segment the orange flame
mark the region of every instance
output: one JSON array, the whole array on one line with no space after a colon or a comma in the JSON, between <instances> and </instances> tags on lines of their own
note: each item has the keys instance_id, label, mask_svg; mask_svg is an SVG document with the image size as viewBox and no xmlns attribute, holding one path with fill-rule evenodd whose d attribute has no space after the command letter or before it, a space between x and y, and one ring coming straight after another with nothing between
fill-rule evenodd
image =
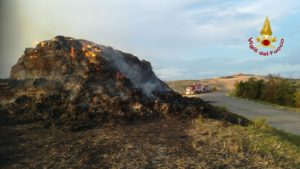
<instances>
[{"instance_id":1,"label":"orange flame","mask_svg":"<svg viewBox=\"0 0 300 169\"><path fill-rule=\"evenodd\" d=\"M85 51L84 53L85 57L96 57L98 55L94 53L95 52L89 51Z\"/></svg>"},{"instance_id":2,"label":"orange flame","mask_svg":"<svg viewBox=\"0 0 300 169\"><path fill-rule=\"evenodd\" d=\"M94 50L96 52L101 52L101 50L99 48L95 47Z\"/></svg>"},{"instance_id":3,"label":"orange flame","mask_svg":"<svg viewBox=\"0 0 300 169\"><path fill-rule=\"evenodd\" d=\"M118 81L122 81L124 78L123 74L121 72L117 72L116 75L117 82Z\"/></svg>"},{"instance_id":4,"label":"orange flame","mask_svg":"<svg viewBox=\"0 0 300 169\"><path fill-rule=\"evenodd\" d=\"M75 49L72 47L71 46L70 55L73 59L75 56Z\"/></svg>"},{"instance_id":5,"label":"orange flame","mask_svg":"<svg viewBox=\"0 0 300 169\"><path fill-rule=\"evenodd\" d=\"M82 51L85 57L91 62L95 62L96 60L97 55L101 52L99 48L96 46L85 43L83 43L82 46Z\"/></svg>"},{"instance_id":6,"label":"orange flame","mask_svg":"<svg viewBox=\"0 0 300 169\"><path fill-rule=\"evenodd\" d=\"M92 99L92 102L95 103L97 102L97 97L95 95Z\"/></svg>"}]
</instances>

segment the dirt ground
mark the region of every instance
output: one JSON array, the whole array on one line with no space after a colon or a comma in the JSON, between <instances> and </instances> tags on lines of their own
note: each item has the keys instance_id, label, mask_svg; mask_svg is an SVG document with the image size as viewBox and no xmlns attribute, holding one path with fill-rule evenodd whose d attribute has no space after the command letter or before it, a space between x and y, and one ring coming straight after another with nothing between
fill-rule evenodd
<instances>
[{"instance_id":1,"label":"dirt ground","mask_svg":"<svg viewBox=\"0 0 300 169\"><path fill-rule=\"evenodd\" d=\"M52 128L48 129L44 129L37 123L1 126L0 155L0 168L278 168L275 164L268 162L261 157L246 151L231 135L228 131L228 124L220 121L204 119L200 120L159 120L148 122L129 124L107 125L100 127L83 131L73 132L63 129Z\"/></svg>"}]
</instances>

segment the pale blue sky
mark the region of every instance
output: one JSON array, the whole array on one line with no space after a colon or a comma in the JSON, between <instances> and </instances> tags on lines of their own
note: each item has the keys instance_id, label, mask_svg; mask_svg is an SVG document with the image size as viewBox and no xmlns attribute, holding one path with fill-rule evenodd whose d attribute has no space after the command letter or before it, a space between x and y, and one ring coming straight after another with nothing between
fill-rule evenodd
<instances>
[{"instance_id":1,"label":"pale blue sky","mask_svg":"<svg viewBox=\"0 0 300 169\"><path fill-rule=\"evenodd\" d=\"M300 1L294 0L228 0L162 0L73 0L4 0L1 5L4 13L1 26L2 33L6 35L1 40L1 72L0 77L8 77L10 68L22 54L25 48L32 46L32 41L50 39L57 35L62 35L86 39L101 44L110 46L135 55L142 59L150 61L157 75L164 80L185 79L200 79L233 74L239 72L257 74L279 73L284 76L300 78L300 21ZM263 57L256 54L248 49L248 38L258 36L266 16L269 16L274 36L286 39L283 49L276 56Z\"/></svg>"}]
</instances>

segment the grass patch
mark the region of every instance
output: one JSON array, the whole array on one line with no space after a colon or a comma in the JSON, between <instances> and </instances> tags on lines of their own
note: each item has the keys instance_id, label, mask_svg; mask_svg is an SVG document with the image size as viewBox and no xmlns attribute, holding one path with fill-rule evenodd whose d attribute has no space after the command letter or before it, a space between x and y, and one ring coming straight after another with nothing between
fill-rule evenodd
<instances>
[{"instance_id":1,"label":"grass patch","mask_svg":"<svg viewBox=\"0 0 300 169\"><path fill-rule=\"evenodd\" d=\"M300 169L300 136L277 129L268 125L266 119L258 119L252 121L245 126L238 125L234 125L228 128L237 134L231 136L235 137L235 140L240 140L236 142L241 143L240 147L246 147L247 150L252 153L256 153L263 156L263 157L271 160L280 161L289 161L290 165L287 166L294 168L294 167L299 166ZM222 106L215 106L217 112L221 112L219 111L229 112L226 107ZM239 139L244 138L241 140Z\"/></svg>"},{"instance_id":2,"label":"grass patch","mask_svg":"<svg viewBox=\"0 0 300 169\"><path fill-rule=\"evenodd\" d=\"M218 147L218 152L210 152L210 154L218 153L216 154L225 156L223 164L234 168L238 166L242 168L244 167L241 160L255 168L296 168L300 168L300 136L295 135L270 127L264 119L253 121L249 126L229 125L225 122L210 122L208 123L204 120L200 118L193 122L194 126L192 132L194 139L192 146L201 153L202 148L201 144L207 144L207 147L211 146Z\"/></svg>"},{"instance_id":3,"label":"grass patch","mask_svg":"<svg viewBox=\"0 0 300 169\"><path fill-rule=\"evenodd\" d=\"M235 97L234 91L230 90L232 91L228 91L226 94L226 95L231 97Z\"/></svg>"},{"instance_id":4,"label":"grass patch","mask_svg":"<svg viewBox=\"0 0 300 169\"><path fill-rule=\"evenodd\" d=\"M267 124L265 119L261 119L263 120L258 120L254 121L251 125L245 128L245 138L249 144L245 145L250 149L248 150L255 153L259 153L268 159L280 162L283 162L287 164L287 167L300 167L300 136L285 132L281 130L271 127ZM241 128L236 130L242 130Z\"/></svg>"}]
</instances>

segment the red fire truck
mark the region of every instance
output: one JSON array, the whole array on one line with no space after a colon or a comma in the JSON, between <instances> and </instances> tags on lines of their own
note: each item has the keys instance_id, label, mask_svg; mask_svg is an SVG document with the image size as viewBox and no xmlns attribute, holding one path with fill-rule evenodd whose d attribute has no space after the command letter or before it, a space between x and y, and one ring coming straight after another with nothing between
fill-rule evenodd
<instances>
[{"instance_id":1,"label":"red fire truck","mask_svg":"<svg viewBox=\"0 0 300 169\"><path fill-rule=\"evenodd\" d=\"M198 94L208 92L210 91L209 85L207 85L196 83L198 84L193 84L190 86L186 87L186 89L185 94L187 95Z\"/></svg>"}]
</instances>

